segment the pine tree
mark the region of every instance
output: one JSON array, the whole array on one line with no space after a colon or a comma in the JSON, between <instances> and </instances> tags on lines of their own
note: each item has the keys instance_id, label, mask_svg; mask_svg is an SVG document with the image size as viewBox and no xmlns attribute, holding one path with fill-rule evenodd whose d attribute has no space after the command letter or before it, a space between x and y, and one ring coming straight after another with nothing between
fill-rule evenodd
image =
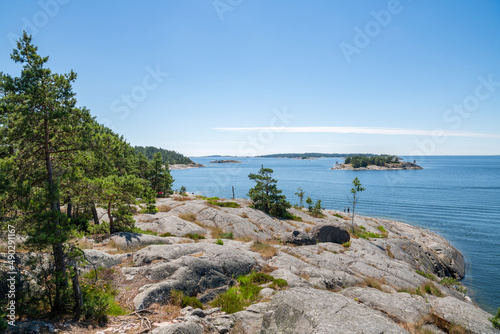
<instances>
[{"instance_id":1,"label":"pine tree","mask_svg":"<svg viewBox=\"0 0 500 334\"><path fill-rule=\"evenodd\" d=\"M67 269L67 250L64 246L68 241L74 228L71 224L69 214L61 212L61 204L65 201L81 171L81 153L86 147L89 133L88 124L92 121L87 109L76 107L75 93L71 89L77 75L73 72L62 75L53 73L45 65L49 58L37 55L37 49L31 42L31 37L24 33L10 57L22 66L21 76L15 77L1 73L0 84L0 147L4 148L4 156L1 163L2 173L7 173L10 183L9 189L0 198L2 206L8 210L11 218L10 224L16 223L19 232L24 232L28 237L27 243L32 249L51 250L54 266L53 270L55 293L49 296L53 314L64 314L66 310L63 298L67 293L69 276Z\"/></svg>"},{"instance_id":2,"label":"pine tree","mask_svg":"<svg viewBox=\"0 0 500 334\"><path fill-rule=\"evenodd\" d=\"M174 181L171 175L169 170L168 165L163 165L161 152L156 152L150 164L148 176L148 180L150 181L150 185L157 197L164 197L171 193L172 187Z\"/></svg>"},{"instance_id":3,"label":"pine tree","mask_svg":"<svg viewBox=\"0 0 500 334\"><path fill-rule=\"evenodd\" d=\"M262 165L261 168L257 174L249 174L250 179L256 182L256 185L250 189L248 195L253 202L255 208L264 212L278 217L289 218L290 216L287 210L291 205L286 199L285 195L281 195L282 191L277 188L277 180L273 179L272 176L273 170L269 168L264 168Z\"/></svg>"}]
</instances>

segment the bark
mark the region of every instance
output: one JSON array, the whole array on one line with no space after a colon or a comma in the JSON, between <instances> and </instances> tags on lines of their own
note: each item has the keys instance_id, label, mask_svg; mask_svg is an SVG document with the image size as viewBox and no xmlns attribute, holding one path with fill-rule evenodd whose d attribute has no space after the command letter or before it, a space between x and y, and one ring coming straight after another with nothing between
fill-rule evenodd
<instances>
[{"instance_id":1,"label":"bark","mask_svg":"<svg viewBox=\"0 0 500 334\"><path fill-rule=\"evenodd\" d=\"M94 222L95 225L99 225L99 219L95 205L96 204L92 202L91 205L91 209L92 215Z\"/></svg>"},{"instance_id":2,"label":"bark","mask_svg":"<svg viewBox=\"0 0 500 334\"><path fill-rule=\"evenodd\" d=\"M78 267L75 261L74 268L74 274L72 278L73 288L73 292L75 303L75 312L74 321L78 321L80 319L82 312L84 304L83 303L83 299L81 289L79 282L79 278Z\"/></svg>"}]
</instances>

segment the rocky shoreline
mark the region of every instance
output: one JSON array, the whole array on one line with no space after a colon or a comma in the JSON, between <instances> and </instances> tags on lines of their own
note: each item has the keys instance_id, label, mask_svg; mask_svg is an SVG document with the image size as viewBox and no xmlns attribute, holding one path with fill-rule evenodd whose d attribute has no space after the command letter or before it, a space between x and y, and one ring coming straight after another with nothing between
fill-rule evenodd
<instances>
[{"instance_id":1,"label":"rocky shoreline","mask_svg":"<svg viewBox=\"0 0 500 334\"><path fill-rule=\"evenodd\" d=\"M233 160L213 160L215 161L210 161L210 163L242 163L241 161Z\"/></svg>"},{"instance_id":2,"label":"rocky shoreline","mask_svg":"<svg viewBox=\"0 0 500 334\"><path fill-rule=\"evenodd\" d=\"M165 319L152 322L149 333L250 333L448 333L455 327L471 333L500 333L494 329L488 319L491 315L481 309L454 284L441 284L446 277L460 280L466 274L463 255L442 237L427 230L391 220L357 216L355 222L358 234L349 234L350 218L342 212L323 209L323 218L313 217L304 209L291 208L294 220L277 219L251 208L249 200L233 199L240 207L218 207L201 198L190 196L181 200L172 198L158 199L157 206L163 210L155 214L135 215L136 225L143 230L155 231L158 235L117 233L102 241L84 238L86 255L95 265L113 269L119 290L118 301L127 302L138 312L157 310L168 304L172 290L183 291L185 295L197 297L204 305L204 309L183 308L175 317L165 315ZM252 272L262 272L287 282L285 288L262 283L258 299L241 311L230 314L210 305L210 301L237 283L235 278ZM138 316L114 317L113 322L98 330L111 332L119 326L129 328L126 333L146 333ZM84 333L75 323L73 333ZM200 235L206 239L191 239L192 235ZM223 244L214 242L224 236Z\"/></svg>"},{"instance_id":3,"label":"rocky shoreline","mask_svg":"<svg viewBox=\"0 0 500 334\"><path fill-rule=\"evenodd\" d=\"M408 162L402 162L398 163L391 163L384 165L386 166L369 165L365 167L361 167L355 168L350 164L343 164L335 165L330 169L335 170L352 170L356 171L367 170L421 170L424 168L414 163Z\"/></svg>"},{"instance_id":4,"label":"rocky shoreline","mask_svg":"<svg viewBox=\"0 0 500 334\"><path fill-rule=\"evenodd\" d=\"M169 169L171 170L175 170L190 169L197 168L206 167L205 165L196 163L192 163L190 164L175 164L169 165Z\"/></svg>"}]
</instances>

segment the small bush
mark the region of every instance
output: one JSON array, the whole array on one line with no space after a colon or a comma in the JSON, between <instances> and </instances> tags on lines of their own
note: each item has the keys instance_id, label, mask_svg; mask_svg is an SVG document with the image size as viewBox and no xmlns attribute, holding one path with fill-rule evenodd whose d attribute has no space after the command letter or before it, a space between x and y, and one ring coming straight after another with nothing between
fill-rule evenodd
<instances>
[{"instance_id":1,"label":"small bush","mask_svg":"<svg viewBox=\"0 0 500 334\"><path fill-rule=\"evenodd\" d=\"M183 237L189 238L196 241L201 239L205 239L205 236L197 234L187 234Z\"/></svg>"},{"instance_id":2,"label":"small bush","mask_svg":"<svg viewBox=\"0 0 500 334\"><path fill-rule=\"evenodd\" d=\"M292 216L291 214L293 220L298 222L302 222L302 218L298 216L292 214Z\"/></svg>"},{"instance_id":3,"label":"small bush","mask_svg":"<svg viewBox=\"0 0 500 334\"><path fill-rule=\"evenodd\" d=\"M233 240L234 239L233 234L234 233L229 232L231 233L221 233L219 237L221 239L229 239Z\"/></svg>"},{"instance_id":4,"label":"small bush","mask_svg":"<svg viewBox=\"0 0 500 334\"><path fill-rule=\"evenodd\" d=\"M500 308L497 309L497 314L493 317L489 318L489 321L492 322L493 327L497 329L500 329Z\"/></svg>"},{"instance_id":5,"label":"small bush","mask_svg":"<svg viewBox=\"0 0 500 334\"><path fill-rule=\"evenodd\" d=\"M351 242L349 241L346 242L341 245L346 248L349 248L351 246Z\"/></svg>"},{"instance_id":6,"label":"small bush","mask_svg":"<svg viewBox=\"0 0 500 334\"><path fill-rule=\"evenodd\" d=\"M287 281L283 279L273 279L273 283L269 286L274 289L278 288L282 288L289 285L288 284Z\"/></svg>"},{"instance_id":7,"label":"small bush","mask_svg":"<svg viewBox=\"0 0 500 334\"><path fill-rule=\"evenodd\" d=\"M187 221L194 222L196 221L196 215L192 213L182 213L184 214L180 214L178 217Z\"/></svg>"},{"instance_id":8,"label":"small bush","mask_svg":"<svg viewBox=\"0 0 500 334\"><path fill-rule=\"evenodd\" d=\"M146 207L142 208L141 207L140 213L143 214L153 214L159 212L159 209L157 208L153 205L147 205Z\"/></svg>"},{"instance_id":9,"label":"small bush","mask_svg":"<svg viewBox=\"0 0 500 334\"><path fill-rule=\"evenodd\" d=\"M177 306L182 307L183 297L184 299L184 294L182 291L176 290L171 290L170 293L170 303Z\"/></svg>"},{"instance_id":10,"label":"small bush","mask_svg":"<svg viewBox=\"0 0 500 334\"><path fill-rule=\"evenodd\" d=\"M109 228L109 223L103 221L100 225L90 224L88 227L88 231L87 235L106 234L110 233L109 232L110 226Z\"/></svg>"},{"instance_id":11,"label":"small bush","mask_svg":"<svg viewBox=\"0 0 500 334\"><path fill-rule=\"evenodd\" d=\"M247 277L249 277L251 282L258 284L262 284L266 283L271 282L273 281L274 277L268 274L257 272L253 272Z\"/></svg>"},{"instance_id":12,"label":"small bush","mask_svg":"<svg viewBox=\"0 0 500 334\"><path fill-rule=\"evenodd\" d=\"M232 287L225 292L217 296L210 304L213 307L219 307L223 311L229 314L241 311L250 304L243 299L242 295L239 292L239 287Z\"/></svg>"},{"instance_id":13,"label":"small bush","mask_svg":"<svg viewBox=\"0 0 500 334\"><path fill-rule=\"evenodd\" d=\"M388 236L386 235L382 235L375 233L366 231L362 225L360 228L356 228L355 227L354 232L350 231L352 237L355 238L361 238L365 239L376 238L384 238Z\"/></svg>"},{"instance_id":14,"label":"small bush","mask_svg":"<svg viewBox=\"0 0 500 334\"><path fill-rule=\"evenodd\" d=\"M159 236L164 237L174 237L176 236L168 232L162 234Z\"/></svg>"},{"instance_id":15,"label":"small bush","mask_svg":"<svg viewBox=\"0 0 500 334\"><path fill-rule=\"evenodd\" d=\"M451 277L445 277L447 278L443 278L439 283L444 286L454 289L464 294L466 294L467 290L466 288L462 286L461 282L460 282L455 279Z\"/></svg>"},{"instance_id":16,"label":"small bush","mask_svg":"<svg viewBox=\"0 0 500 334\"><path fill-rule=\"evenodd\" d=\"M213 200L209 200L208 202L213 205L215 205L221 207L238 208L242 207L237 203L235 202L222 202Z\"/></svg>"},{"instance_id":17,"label":"small bush","mask_svg":"<svg viewBox=\"0 0 500 334\"><path fill-rule=\"evenodd\" d=\"M382 232L382 233L386 233L387 232L383 226L379 226L376 228Z\"/></svg>"},{"instance_id":18,"label":"small bush","mask_svg":"<svg viewBox=\"0 0 500 334\"><path fill-rule=\"evenodd\" d=\"M335 213L332 215L338 218L342 218L341 219L344 217L338 213Z\"/></svg>"},{"instance_id":19,"label":"small bush","mask_svg":"<svg viewBox=\"0 0 500 334\"><path fill-rule=\"evenodd\" d=\"M436 278L433 274L424 272L419 270L416 270L416 273L428 279L435 281L436 279Z\"/></svg>"},{"instance_id":20,"label":"small bush","mask_svg":"<svg viewBox=\"0 0 500 334\"><path fill-rule=\"evenodd\" d=\"M219 237L214 243L218 245L223 245L224 243L223 242Z\"/></svg>"},{"instance_id":21,"label":"small bush","mask_svg":"<svg viewBox=\"0 0 500 334\"><path fill-rule=\"evenodd\" d=\"M184 296L182 299L182 303L181 307L183 308L189 306L193 307L194 308L198 308L203 309L203 305L200 300L195 297Z\"/></svg>"}]
</instances>

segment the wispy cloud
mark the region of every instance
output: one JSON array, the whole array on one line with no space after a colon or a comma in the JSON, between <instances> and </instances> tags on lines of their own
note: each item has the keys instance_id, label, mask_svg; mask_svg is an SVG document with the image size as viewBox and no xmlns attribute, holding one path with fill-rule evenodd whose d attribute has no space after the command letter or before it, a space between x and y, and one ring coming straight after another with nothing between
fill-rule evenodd
<instances>
[{"instance_id":1,"label":"wispy cloud","mask_svg":"<svg viewBox=\"0 0 500 334\"><path fill-rule=\"evenodd\" d=\"M407 129L399 128L358 127L341 127L319 126L309 126L307 127L245 127L223 128L215 128L215 130L231 132L255 132L268 131L286 133L328 133L351 134L366 134L389 135L407 135L430 136L466 137L487 138L500 138L500 134L493 134L457 131L441 131L438 133L433 130Z\"/></svg>"}]
</instances>

